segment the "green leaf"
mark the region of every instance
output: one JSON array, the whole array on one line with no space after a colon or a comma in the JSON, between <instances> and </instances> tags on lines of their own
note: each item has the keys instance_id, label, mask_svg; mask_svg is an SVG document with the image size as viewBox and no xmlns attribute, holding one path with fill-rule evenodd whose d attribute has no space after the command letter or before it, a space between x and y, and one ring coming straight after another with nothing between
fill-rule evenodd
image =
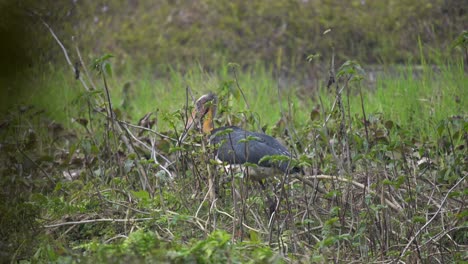
<instances>
[{"instance_id":1,"label":"green leaf","mask_svg":"<svg viewBox=\"0 0 468 264\"><path fill-rule=\"evenodd\" d=\"M124 173L126 173L130 172L132 168L134 165L134 161L130 159L126 159L128 160L125 160L124 167Z\"/></svg>"},{"instance_id":2,"label":"green leaf","mask_svg":"<svg viewBox=\"0 0 468 264\"><path fill-rule=\"evenodd\" d=\"M426 222L426 218L421 216L414 216L412 220L414 222L412 223L416 223L425 224Z\"/></svg>"},{"instance_id":3,"label":"green leaf","mask_svg":"<svg viewBox=\"0 0 468 264\"><path fill-rule=\"evenodd\" d=\"M251 242L255 243L259 243L261 242L259 238L258 233L252 230L251 229L249 233Z\"/></svg>"},{"instance_id":4,"label":"green leaf","mask_svg":"<svg viewBox=\"0 0 468 264\"><path fill-rule=\"evenodd\" d=\"M468 45L468 31L465 30L456 38L455 39L451 44L451 47L452 49L458 47L466 48Z\"/></svg>"},{"instance_id":5,"label":"green leaf","mask_svg":"<svg viewBox=\"0 0 468 264\"><path fill-rule=\"evenodd\" d=\"M312 54L307 56L306 60L309 62L311 62L313 60L319 59L321 55L320 53L315 53L317 54Z\"/></svg>"},{"instance_id":6,"label":"green leaf","mask_svg":"<svg viewBox=\"0 0 468 264\"><path fill-rule=\"evenodd\" d=\"M142 191L132 191L132 193L136 198L144 200L146 199L150 199L150 196L148 192L146 191L140 190Z\"/></svg>"},{"instance_id":7,"label":"green leaf","mask_svg":"<svg viewBox=\"0 0 468 264\"><path fill-rule=\"evenodd\" d=\"M110 63L105 63L104 66L105 72L108 76L112 76L112 67Z\"/></svg>"},{"instance_id":8,"label":"green leaf","mask_svg":"<svg viewBox=\"0 0 468 264\"><path fill-rule=\"evenodd\" d=\"M252 136L247 136L247 137L238 141L239 143L243 143L251 141L260 141L262 140L258 137Z\"/></svg>"}]
</instances>

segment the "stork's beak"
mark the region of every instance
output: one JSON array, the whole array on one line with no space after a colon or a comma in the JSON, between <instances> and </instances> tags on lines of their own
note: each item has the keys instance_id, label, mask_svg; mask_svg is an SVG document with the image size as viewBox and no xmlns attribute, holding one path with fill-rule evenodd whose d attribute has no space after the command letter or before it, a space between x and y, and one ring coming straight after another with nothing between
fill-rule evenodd
<instances>
[{"instance_id":1,"label":"stork's beak","mask_svg":"<svg viewBox=\"0 0 468 264\"><path fill-rule=\"evenodd\" d=\"M189 131L190 130L195 126L196 114L196 110L193 110L189 117L188 118L187 123L186 123L184 131L180 137L179 142L183 142L187 136Z\"/></svg>"},{"instance_id":2,"label":"stork's beak","mask_svg":"<svg viewBox=\"0 0 468 264\"><path fill-rule=\"evenodd\" d=\"M216 95L212 93L207 93L209 94L204 95L199 98L195 104L195 107L191 114L188 118L187 122L185 126L185 130L181 138L181 142L184 140L189 130L194 128L198 123L198 127L205 133L210 133L213 128L213 119L216 113L216 105L217 99Z\"/></svg>"},{"instance_id":3,"label":"stork's beak","mask_svg":"<svg viewBox=\"0 0 468 264\"><path fill-rule=\"evenodd\" d=\"M193 110L189 117L188 118L185 128L185 131L188 131L194 127L196 118L196 110Z\"/></svg>"}]
</instances>

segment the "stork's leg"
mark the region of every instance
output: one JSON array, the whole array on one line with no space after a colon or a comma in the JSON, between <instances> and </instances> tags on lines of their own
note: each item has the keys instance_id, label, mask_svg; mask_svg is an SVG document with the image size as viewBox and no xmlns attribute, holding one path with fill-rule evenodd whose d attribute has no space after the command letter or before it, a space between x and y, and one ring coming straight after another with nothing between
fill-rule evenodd
<instances>
[{"instance_id":1,"label":"stork's leg","mask_svg":"<svg viewBox=\"0 0 468 264\"><path fill-rule=\"evenodd\" d=\"M261 187L263 193L265 194L268 207L268 218L272 218L271 217L276 210L277 202L277 200L276 195L273 200L269 194L268 190L262 180L260 180L258 181Z\"/></svg>"}]
</instances>

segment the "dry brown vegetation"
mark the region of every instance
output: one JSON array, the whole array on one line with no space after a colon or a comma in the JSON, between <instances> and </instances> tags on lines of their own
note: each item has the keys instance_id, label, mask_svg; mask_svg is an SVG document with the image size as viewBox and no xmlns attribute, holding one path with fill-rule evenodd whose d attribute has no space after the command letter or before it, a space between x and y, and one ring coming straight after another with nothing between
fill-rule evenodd
<instances>
[{"instance_id":1,"label":"dry brown vegetation","mask_svg":"<svg viewBox=\"0 0 468 264\"><path fill-rule=\"evenodd\" d=\"M0 122L0 168L2 189L0 193L0 260L11 261L75 263L79 262L274 263L294 262L337 263L446 263L467 261L468 230L467 221L468 130L466 80L463 60L446 57L439 66L439 73L423 62L421 77L408 74L404 95L415 97L395 100L396 107L408 107L409 123L390 119L388 113L368 112L361 66L354 61L340 62L352 57L371 62L400 62L416 58L425 63L425 52L435 47L442 48L451 42L467 16L459 1L297 1L251 1L200 1L147 3L138 1L82 2L41 6L24 0L28 16L44 34L36 43L51 49L39 54L38 62L64 60L63 84L73 83L80 92L66 109L74 119L71 125L64 125L65 121L50 120L47 110L31 105L10 106ZM183 128L196 96L192 90L184 88L186 98L179 98L185 106L172 112L161 107L135 122L128 109L142 107L134 96L139 86L122 85L123 104L112 102L112 94L119 91L109 85L126 63L138 64L135 69L154 64L181 66L180 71L189 70L189 64L197 60L212 75L217 65L233 59L243 62L234 66L234 77L216 86L220 102L216 125L229 124L264 129L283 141L294 154L293 163L305 171L299 175L278 174L264 180L265 191L247 175L228 171L213 160L213 146L208 146L206 137L192 130L182 142ZM287 101L276 124L264 125L249 107L249 101L238 94L245 88L238 78L244 66L257 62L289 72L305 65L305 56L319 51L329 70L322 91L313 92L315 107L299 109L307 116L298 122L290 99L271 94L262 104L277 100ZM23 87L27 78L10 70L1 81L13 87ZM433 112L452 113L442 117L427 113L416 116L419 101L436 101L428 108ZM114 76L109 54L90 61L88 54L99 53L104 49L118 55ZM417 91L427 91L427 82L445 87L432 94L422 95ZM70 32L79 32L77 42L70 42ZM242 111L235 110L233 102L246 104ZM214 196L210 197L209 183L214 182ZM418 45L418 38L433 45ZM448 101L460 112L454 115ZM357 101L359 111L350 110ZM321 33L332 27L325 37ZM24 61L33 58L26 53ZM332 67L328 61L336 58Z\"/></svg>"}]
</instances>

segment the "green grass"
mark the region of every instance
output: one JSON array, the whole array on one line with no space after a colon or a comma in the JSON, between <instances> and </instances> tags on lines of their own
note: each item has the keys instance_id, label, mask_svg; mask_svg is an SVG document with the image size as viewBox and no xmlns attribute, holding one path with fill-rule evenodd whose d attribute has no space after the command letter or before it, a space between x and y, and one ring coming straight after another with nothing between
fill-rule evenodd
<instances>
[{"instance_id":1,"label":"green grass","mask_svg":"<svg viewBox=\"0 0 468 264\"><path fill-rule=\"evenodd\" d=\"M391 120L396 124L410 131L415 135L428 134L434 136L439 122L446 120L454 116L466 116L468 107L468 91L466 87L468 79L461 62L435 66L426 65L416 68L410 65L397 67L397 71L385 72L377 80L375 89L370 89L361 84L351 86L349 104L351 116L363 118L359 88L363 94L363 104L367 115L382 115L385 120ZM320 95L329 110L335 98L322 88ZM343 98L347 108L347 97ZM347 95L345 90L342 95Z\"/></svg>"},{"instance_id":2,"label":"green grass","mask_svg":"<svg viewBox=\"0 0 468 264\"><path fill-rule=\"evenodd\" d=\"M45 111L47 116L51 119L67 125L71 122L71 118L76 116L77 112L82 107L73 102L78 99L83 93L83 88L79 82L73 78L73 73L65 67L50 65L44 66L46 67L30 69L21 73L21 75L8 80L8 85L12 87L14 94L8 91L2 90L0 96L2 97L3 103L0 109L1 114L5 114L9 111L14 111L21 107L27 107L32 106L39 110Z\"/></svg>"},{"instance_id":3,"label":"green grass","mask_svg":"<svg viewBox=\"0 0 468 264\"><path fill-rule=\"evenodd\" d=\"M113 107L120 110L129 121L136 122L148 112L157 112L159 129L164 130L168 128L168 124L162 116L167 113L183 110L186 102L186 88L190 87L195 99L208 91L231 94L229 105L232 114L239 115L253 112L254 120L249 129L259 129L264 126L270 129L279 121L282 115L292 115L293 126L300 127L308 124L311 109L320 104L318 97L323 100L325 108L329 110L335 99L335 93L322 88L309 94L300 94L300 85L292 79L286 87L278 89L278 81L274 77L271 69L258 65L244 72L237 72L237 82L245 94L248 106L239 92L233 70L227 63L211 72L207 72L197 65L184 73L171 69L162 77L151 71L151 65L146 72L135 71L130 64L121 69L114 69L114 76L110 78L109 84ZM361 101L358 90L362 89L365 111L369 114L382 114L386 120L391 120L397 124L417 133L434 131L439 122L452 116L465 115L468 108L468 93L466 89L468 78L464 71L462 63L458 62L434 67L428 65L416 70L411 65L398 67L396 72L383 74L376 82L375 89L370 89L361 84L351 86L349 102L351 117L362 117ZM29 76L31 80L28 89L22 91L17 100L13 99L4 105L33 105L46 111L50 118L69 126L73 117L88 115L83 90L79 81L75 80L68 68L48 66L50 69L33 71ZM97 75L94 81L101 90L103 86ZM347 103L347 92L343 90L344 102ZM124 94L124 86L129 84L128 92ZM189 94L189 108L193 105Z\"/></svg>"},{"instance_id":4,"label":"green grass","mask_svg":"<svg viewBox=\"0 0 468 264\"><path fill-rule=\"evenodd\" d=\"M112 90L112 101L116 107L122 106L124 96L122 84L131 83L130 94L131 106L127 114L134 122L149 112L158 110L160 114L166 112L170 113L184 108L186 103L186 88L189 87L194 98L188 95L189 108L193 106L193 101L206 92L226 93L231 94L229 105L235 115L251 110L257 118L257 125L272 125L281 118L281 109L278 97L280 93L283 100L281 104L283 111L287 111L288 107L287 97L291 97L294 103L299 101L295 96L295 86L291 86L289 90L284 89L278 90L278 85L273 76L272 71L259 65L245 72L237 72L239 86L245 94L248 106L242 97L237 86L233 68L226 64L208 73L199 67L193 67L184 74L174 69L169 69L169 73L163 77L155 77L150 70L144 73L136 72L131 69L125 71L123 75L117 77L111 82ZM161 129L165 129L167 125L164 120L160 120ZM305 111L297 115L302 119L308 115Z\"/></svg>"},{"instance_id":5,"label":"green grass","mask_svg":"<svg viewBox=\"0 0 468 264\"><path fill-rule=\"evenodd\" d=\"M158 120L156 131L171 136L171 121L180 134L184 125L180 117L185 105L186 87L190 87L195 99L210 90L219 93L221 114L216 125L227 125L228 116L235 124L257 131L266 126L268 133L282 139L297 151L297 156L309 177L315 172L349 178L361 182L370 181L369 190L384 197L391 197L404 208L396 213L375 195L362 196L362 190L338 181L324 180L319 183L328 194L317 193L315 203L304 202L315 189L298 182L289 184L285 191L288 207L283 203L273 230L265 226L267 206L262 192L238 178L220 188L220 197L215 212L206 199L208 167L224 178L222 169L210 167L212 155L191 143L200 144L200 137L188 137L182 147L153 134L132 130L145 145L153 138L156 151L171 161L170 165L162 159L155 165L143 147L135 152L122 142L122 134L110 126L104 114L98 114L88 108L88 99L98 95L85 92L68 68L51 68L32 71L26 81L35 84L20 92L19 100L9 102L10 106L33 105L38 110L46 110L41 116L10 109L9 123L2 123L2 147L0 173L12 176L1 178L2 190L0 208L3 212L1 234L11 234L3 243L9 247L4 251L16 253L15 259L28 259L34 261L59 261L86 260L102 262L155 261L159 260L216 262L224 260L262 262L286 261L281 255L281 243L287 244L288 256L292 261L310 261L309 256L322 263L334 259L368 262L379 258L385 242L391 249L382 256L389 261L401 253L410 233L420 229L427 217L435 211L450 188L466 174L466 150L463 140L468 130L466 126L468 96L465 86L468 81L462 63L439 64L436 69L425 64L421 70L408 66L386 71L377 80L374 86L366 86L366 82L351 84L343 93L345 118L332 106L336 98L335 87L328 92L322 83L318 90L303 94L301 84L293 80L280 88L272 70L258 65L235 74L229 64L208 71L197 65L182 73L175 68L163 73L153 72L150 64L145 72L137 71L131 64L115 69L108 81L113 106L122 119L136 123L146 112L154 112ZM459 202L467 197L459 186L450 195L438 219L417 240L421 246L430 232L444 232L446 222L454 228L454 240L461 245L467 236L457 219L465 217L466 211L460 212ZM447 252L454 253L450 261L464 258L451 241L440 240ZM235 202L231 188L247 187L247 199ZM287 135L275 127L282 116L295 132ZM51 133L47 126L52 120L65 125L64 133ZM228 216L242 217L246 224L254 227L239 235L239 223ZM363 124L362 104L365 109L370 135L367 140ZM87 220L92 222L56 227L43 225ZM143 185L140 171L135 168L141 164L148 174L148 183ZM431 259L426 254L443 254L426 246L420 259ZM449 123L441 128L440 124L454 116L461 116L459 124ZM72 118L88 118L89 124L85 129ZM167 166L175 176L171 181L159 166ZM311 120L311 111L320 105L320 118ZM344 137L338 129L341 120L346 120ZM317 208L328 213L304 214ZM350 196L346 205L335 198ZM103 82L96 76L94 81L101 90ZM383 226L388 238L375 230ZM245 94L248 106L240 94L237 83ZM377 249L367 253L360 250L367 247ZM27 216L28 221L18 222L19 216ZM77 177L71 181L65 180L64 175ZM325 128L323 124L326 116L331 116ZM386 121L394 123L393 129L386 126ZM155 190L144 190L142 186L152 186ZM241 212L239 202L249 210ZM359 95L360 89L364 95L362 103ZM352 164L347 171L347 159ZM102 107L91 101L94 108ZM141 147L135 139L134 147ZM345 84L340 79L338 88ZM131 218L139 220L124 222Z\"/></svg>"},{"instance_id":6,"label":"green grass","mask_svg":"<svg viewBox=\"0 0 468 264\"><path fill-rule=\"evenodd\" d=\"M466 115L466 111L468 104L468 92L466 92L466 85L468 82L468 78L463 69L463 65L458 64L454 66L441 65L440 69L435 70L428 66L424 67L420 77L413 77L411 73L413 70L411 66L407 68L407 73L401 71L399 77L386 76L380 80L376 92L367 96L368 111L384 113L389 119L394 120L398 123L409 128L425 131L433 127L440 121L456 115Z\"/></svg>"}]
</instances>

